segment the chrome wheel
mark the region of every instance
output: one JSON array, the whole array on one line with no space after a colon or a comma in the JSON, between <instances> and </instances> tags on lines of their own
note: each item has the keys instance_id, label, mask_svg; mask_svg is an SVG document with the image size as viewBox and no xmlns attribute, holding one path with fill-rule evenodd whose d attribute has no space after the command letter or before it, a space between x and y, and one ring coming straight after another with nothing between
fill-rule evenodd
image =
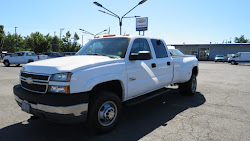
<instances>
[{"instance_id":1,"label":"chrome wheel","mask_svg":"<svg viewBox=\"0 0 250 141\"><path fill-rule=\"evenodd\" d=\"M196 91L197 85L197 81L195 77L192 81L192 92L195 93Z\"/></svg>"},{"instance_id":2,"label":"chrome wheel","mask_svg":"<svg viewBox=\"0 0 250 141\"><path fill-rule=\"evenodd\" d=\"M115 120L117 116L117 108L116 104L112 101L108 101L103 104L102 105L99 109L98 114L98 119L99 123L103 126L108 126L112 124Z\"/></svg>"}]
</instances>

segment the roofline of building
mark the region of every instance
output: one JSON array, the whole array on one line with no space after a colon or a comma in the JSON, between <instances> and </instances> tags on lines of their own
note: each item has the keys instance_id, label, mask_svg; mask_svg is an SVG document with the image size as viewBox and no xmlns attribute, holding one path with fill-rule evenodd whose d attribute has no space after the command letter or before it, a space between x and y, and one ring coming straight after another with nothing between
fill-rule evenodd
<instances>
[{"instance_id":1,"label":"roofline of building","mask_svg":"<svg viewBox=\"0 0 250 141\"><path fill-rule=\"evenodd\" d=\"M218 46L216 45L220 46L224 45L224 46L239 45L250 45L250 43L227 43L223 44L167 44L170 46L211 46L209 45L214 46Z\"/></svg>"}]
</instances>

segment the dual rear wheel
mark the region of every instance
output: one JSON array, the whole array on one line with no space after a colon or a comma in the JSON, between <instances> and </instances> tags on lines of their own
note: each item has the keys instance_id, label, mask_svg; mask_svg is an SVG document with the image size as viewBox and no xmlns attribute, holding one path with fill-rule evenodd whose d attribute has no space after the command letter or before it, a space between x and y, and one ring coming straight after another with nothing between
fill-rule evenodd
<instances>
[{"instance_id":1,"label":"dual rear wheel","mask_svg":"<svg viewBox=\"0 0 250 141\"><path fill-rule=\"evenodd\" d=\"M196 92L197 86L197 82L196 75L193 74L188 82L180 84L179 85L179 90L180 94L190 96L194 95Z\"/></svg>"}]
</instances>

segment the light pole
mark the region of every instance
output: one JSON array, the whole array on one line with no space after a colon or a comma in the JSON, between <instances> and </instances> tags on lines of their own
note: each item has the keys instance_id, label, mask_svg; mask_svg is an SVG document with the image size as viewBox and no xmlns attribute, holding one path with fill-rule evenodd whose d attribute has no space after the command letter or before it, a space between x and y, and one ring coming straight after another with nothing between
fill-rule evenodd
<instances>
[{"instance_id":1,"label":"light pole","mask_svg":"<svg viewBox=\"0 0 250 141\"><path fill-rule=\"evenodd\" d=\"M82 35L82 47L83 45L83 33Z\"/></svg>"},{"instance_id":2,"label":"light pole","mask_svg":"<svg viewBox=\"0 0 250 141\"><path fill-rule=\"evenodd\" d=\"M98 35L108 30L106 29L96 34L94 34L82 29L78 29L84 32L83 33L92 35L94 38Z\"/></svg>"},{"instance_id":3,"label":"light pole","mask_svg":"<svg viewBox=\"0 0 250 141\"><path fill-rule=\"evenodd\" d=\"M61 36L62 32L64 29L65 28L60 28L60 39L61 41Z\"/></svg>"},{"instance_id":4,"label":"light pole","mask_svg":"<svg viewBox=\"0 0 250 141\"><path fill-rule=\"evenodd\" d=\"M59 48L61 47L61 42L62 44L61 38L62 30L63 32L64 28L60 28L60 37Z\"/></svg>"},{"instance_id":5,"label":"light pole","mask_svg":"<svg viewBox=\"0 0 250 141\"><path fill-rule=\"evenodd\" d=\"M16 28L18 27L15 27L15 36L16 48L16 52L17 50L17 41Z\"/></svg>"},{"instance_id":6,"label":"light pole","mask_svg":"<svg viewBox=\"0 0 250 141\"><path fill-rule=\"evenodd\" d=\"M124 18L128 18L139 17L141 16L126 17L125 16L134 9L138 6L142 4L148 0L143 0L141 1L134 7L126 13L121 17L120 17L116 14L104 7L99 3L97 2L93 2L94 4L108 11L108 12L100 10L99 11L101 12L117 18L119 19L120 33L121 36L122 28L121 30L122 24L122 19ZM111 13L108 13L109 12Z\"/></svg>"}]
</instances>

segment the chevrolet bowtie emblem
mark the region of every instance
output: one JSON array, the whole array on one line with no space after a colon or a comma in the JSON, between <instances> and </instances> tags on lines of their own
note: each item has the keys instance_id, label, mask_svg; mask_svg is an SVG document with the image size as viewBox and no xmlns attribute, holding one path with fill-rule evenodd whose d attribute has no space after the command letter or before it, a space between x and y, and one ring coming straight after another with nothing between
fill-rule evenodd
<instances>
[{"instance_id":1,"label":"chevrolet bowtie emblem","mask_svg":"<svg viewBox=\"0 0 250 141\"><path fill-rule=\"evenodd\" d=\"M28 77L26 80L27 83L29 84L33 83L33 82L32 78Z\"/></svg>"},{"instance_id":2,"label":"chevrolet bowtie emblem","mask_svg":"<svg viewBox=\"0 0 250 141\"><path fill-rule=\"evenodd\" d=\"M145 22L145 20L140 19L142 20L137 21L141 23Z\"/></svg>"}]
</instances>

